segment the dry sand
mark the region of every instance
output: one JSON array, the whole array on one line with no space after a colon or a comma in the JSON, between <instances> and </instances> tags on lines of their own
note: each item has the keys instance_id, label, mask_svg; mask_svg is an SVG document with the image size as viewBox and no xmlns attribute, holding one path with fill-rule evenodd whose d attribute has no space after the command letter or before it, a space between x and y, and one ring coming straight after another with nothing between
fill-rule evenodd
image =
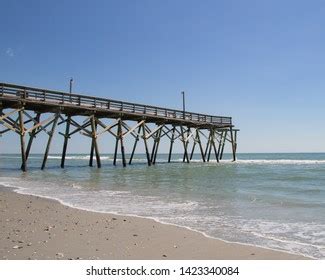
<instances>
[{"instance_id":1,"label":"dry sand","mask_svg":"<svg viewBox=\"0 0 325 280\"><path fill-rule=\"evenodd\" d=\"M303 257L255 247L223 242L215 239L208 238L199 233L176 226L166 225L148 219L91 212L76 209L65 206L56 201L27 195L22 195L0 188L0 259L304 259Z\"/></svg>"}]
</instances>

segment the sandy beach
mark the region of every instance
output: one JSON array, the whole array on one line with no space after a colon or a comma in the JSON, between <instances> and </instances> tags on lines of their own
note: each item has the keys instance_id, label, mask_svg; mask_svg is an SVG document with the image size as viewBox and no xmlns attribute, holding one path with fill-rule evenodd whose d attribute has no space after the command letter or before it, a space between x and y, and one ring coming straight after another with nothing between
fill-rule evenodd
<instances>
[{"instance_id":1,"label":"sandy beach","mask_svg":"<svg viewBox=\"0 0 325 280\"><path fill-rule=\"evenodd\" d=\"M63 205L56 201L27 195L18 194L4 188L0 188L0 259L305 259L304 257L271 250L225 242L207 237L199 233L180 227L162 224L150 219L98 213L75 209Z\"/></svg>"}]
</instances>

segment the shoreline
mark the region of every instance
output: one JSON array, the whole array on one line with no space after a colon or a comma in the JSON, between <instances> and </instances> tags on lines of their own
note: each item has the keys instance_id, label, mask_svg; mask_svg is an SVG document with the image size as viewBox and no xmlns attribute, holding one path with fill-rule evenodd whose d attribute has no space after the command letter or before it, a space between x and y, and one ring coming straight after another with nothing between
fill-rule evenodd
<instances>
[{"instance_id":1,"label":"shoreline","mask_svg":"<svg viewBox=\"0 0 325 280\"><path fill-rule=\"evenodd\" d=\"M187 228L160 222L150 218L96 212L69 207L54 199L18 193L6 187L0 188L0 259L243 259L287 259L299 260L308 258L303 256L270 249L224 241Z\"/></svg>"}]
</instances>

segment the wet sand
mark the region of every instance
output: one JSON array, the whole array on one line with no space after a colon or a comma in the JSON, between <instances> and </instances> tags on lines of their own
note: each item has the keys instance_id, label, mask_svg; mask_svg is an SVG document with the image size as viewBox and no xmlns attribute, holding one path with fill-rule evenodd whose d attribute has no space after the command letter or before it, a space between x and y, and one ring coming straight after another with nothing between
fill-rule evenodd
<instances>
[{"instance_id":1,"label":"wet sand","mask_svg":"<svg viewBox=\"0 0 325 280\"><path fill-rule=\"evenodd\" d=\"M305 259L304 257L271 250L225 242L207 237L199 233L180 227L162 224L149 219L98 213L75 209L63 205L56 201L28 195L18 194L4 188L0 188L0 259L245 259Z\"/></svg>"}]
</instances>

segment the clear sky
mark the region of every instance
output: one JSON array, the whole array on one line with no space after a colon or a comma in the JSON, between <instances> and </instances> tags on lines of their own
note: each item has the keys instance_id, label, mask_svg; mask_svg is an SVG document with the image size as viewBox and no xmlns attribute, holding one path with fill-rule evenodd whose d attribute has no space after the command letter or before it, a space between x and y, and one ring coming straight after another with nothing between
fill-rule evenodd
<instances>
[{"instance_id":1,"label":"clear sky","mask_svg":"<svg viewBox=\"0 0 325 280\"><path fill-rule=\"evenodd\" d=\"M69 78L74 77L74 92L175 108L182 108L181 90L187 93L187 110L211 114L232 116L235 124L240 128L238 152L320 152L325 150L325 1L274 0L270 1L210 0L200 1L178 0L64 1L34 1L0 0L0 81L61 90L67 90ZM7 150L16 150L13 143Z\"/></svg>"}]
</instances>

